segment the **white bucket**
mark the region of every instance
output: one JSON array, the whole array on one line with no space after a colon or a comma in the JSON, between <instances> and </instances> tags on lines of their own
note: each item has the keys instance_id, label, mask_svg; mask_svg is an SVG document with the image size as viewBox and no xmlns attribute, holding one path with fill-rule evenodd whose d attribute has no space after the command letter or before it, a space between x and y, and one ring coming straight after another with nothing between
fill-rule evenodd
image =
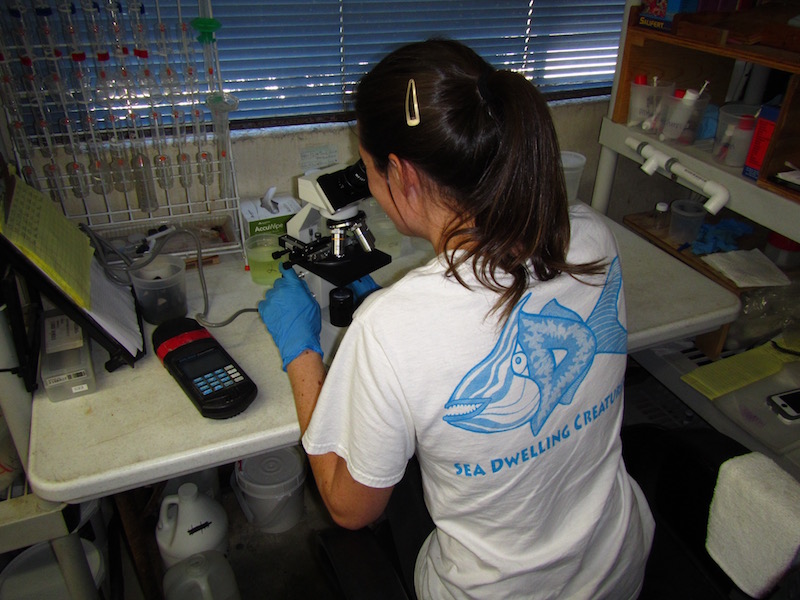
<instances>
[{"instance_id":1,"label":"white bucket","mask_svg":"<svg viewBox=\"0 0 800 600\"><path fill-rule=\"evenodd\" d=\"M303 487L306 471L305 459L298 447L290 447L238 461L231 477L231 486L247 519L262 531L269 533L280 533L288 530L296 525L303 515L304 503Z\"/></svg>"}]
</instances>

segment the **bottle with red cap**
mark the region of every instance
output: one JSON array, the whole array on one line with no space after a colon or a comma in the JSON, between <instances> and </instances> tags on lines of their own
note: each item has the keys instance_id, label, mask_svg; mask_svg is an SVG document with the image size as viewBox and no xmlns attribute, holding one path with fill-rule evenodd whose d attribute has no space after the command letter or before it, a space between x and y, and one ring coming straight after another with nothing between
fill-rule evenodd
<instances>
[{"instance_id":1,"label":"bottle with red cap","mask_svg":"<svg viewBox=\"0 0 800 600\"><path fill-rule=\"evenodd\" d=\"M678 139L686 127L689 121L700 93L696 90L690 89L682 90L680 89L675 91L672 101L669 106L669 110L662 130L658 138L662 140L673 140Z\"/></svg>"},{"instance_id":2,"label":"bottle with red cap","mask_svg":"<svg viewBox=\"0 0 800 600\"><path fill-rule=\"evenodd\" d=\"M651 91L650 86L647 85L647 78L645 74L637 74L634 78L631 88L629 103L628 126L638 126L650 115L650 108L648 105L648 96Z\"/></svg>"}]
</instances>

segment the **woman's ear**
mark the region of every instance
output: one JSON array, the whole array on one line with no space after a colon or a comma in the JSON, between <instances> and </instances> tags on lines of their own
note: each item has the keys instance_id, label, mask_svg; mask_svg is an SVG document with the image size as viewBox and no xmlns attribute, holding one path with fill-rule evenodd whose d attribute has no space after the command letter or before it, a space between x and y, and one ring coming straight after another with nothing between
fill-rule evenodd
<instances>
[{"instance_id":1,"label":"woman's ear","mask_svg":"<svg viewBox=\"0 0 800 600\"><path fill-rule=\"evenodd\" d=\"M421 189L419 173L414 165L410 162L400 158L394 154L389 154L388 158L389 162L387 170L387 179L391 186L394 186L394 190L399 191L407 200L414 201L418 200Z\"/></svg>"}]
</instances>

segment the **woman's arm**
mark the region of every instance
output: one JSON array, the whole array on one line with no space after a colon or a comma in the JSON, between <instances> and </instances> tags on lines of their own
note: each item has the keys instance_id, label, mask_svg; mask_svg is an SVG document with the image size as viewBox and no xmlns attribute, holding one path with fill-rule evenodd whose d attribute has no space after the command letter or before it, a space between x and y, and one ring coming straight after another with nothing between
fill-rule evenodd
<instances>
[{"instance_id":1,"label":"woman's arm","mask_svg":"<svg viewBox=\"0 0 800 600\"><path fill-rule=\"evenodd\" d=\"M281 276L265 294L265 299L259 303L259 313L277 346L291 385L302 436L308 427L326 375L320 344L321 317L319 306L306 285L291 268L280 265ZM333 519L341 526L352 529L358 529L376 520L383 512L393 488L372 488L356 482L351 476L343 459L334 453L310 455L309 460L319 491ZM372 289L378 286L372 282Z\"/></svg>"},{"instance_id":2,"label":"woman's arm","mask_svg":"<svg viewBox=\"0 0 800 600\"><path fill-rule=\"evenodd\" d=\"M345 459L331 452L326 454L307 456L318 488L325 504L335 522L341 526L350 529L358 529L375 521L383 512L394 488L375 488L364 485L354 480L348 471ZM293 392L302 437L308 427L326 375L326 369L319 353L306 349L286 366L286 370Z\"/></svg>"}]
</instances>

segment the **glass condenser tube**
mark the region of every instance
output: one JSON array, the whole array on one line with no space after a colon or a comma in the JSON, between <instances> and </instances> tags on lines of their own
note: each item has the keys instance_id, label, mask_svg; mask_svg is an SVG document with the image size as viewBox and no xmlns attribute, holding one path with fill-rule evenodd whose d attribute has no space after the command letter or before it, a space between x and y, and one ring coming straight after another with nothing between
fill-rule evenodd
<instances>
[{"instance_id":1,"label":"glass condenser tube","mask_svg":"<svg viewBox=\"0 0 800 600\"><path fill-rule=\"evenodd\" d=\"M155 176L149 159L144 151L144 145L142 140L139 136L139 132L136 122L136 114L131 112L130 116L136 136L133 144L132 155L130 164L133 175L134 187L139 209L143 212L150 213L156 211L159 207L156 193Z\"/></svg>"}]
</instances>

